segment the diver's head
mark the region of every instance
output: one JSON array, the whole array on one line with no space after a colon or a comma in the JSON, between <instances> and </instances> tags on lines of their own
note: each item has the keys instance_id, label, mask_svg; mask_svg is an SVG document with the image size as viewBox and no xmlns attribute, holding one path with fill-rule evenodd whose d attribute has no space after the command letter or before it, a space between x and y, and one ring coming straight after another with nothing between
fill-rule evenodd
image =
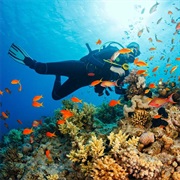
<instances>
[{"instance_id":1,"label":"diver's head","mask_svg":"<svg viewBox=\"0 0 180 180\"><path fill-rule=\"evenodd\" d=\"M140 50L139 44L135 43L137 42L132 42L126 47L133 50L132 51L132 52L125 54L122 55L124 56L120 56L123 58L123 62L120 63L133 63L135 59L135 57L139 56L140 55L140 51L139 48Z\"/></svg>"},{"instance_id":2,"label":"diver's head","mask_svg":"<svg viewBox=\"0 0 180 180\"><path fill-rule=\"evenodd\" d=\"M140 55L140 48L139 44L135 42L132 42L126 47L133 50L133 54L135 58L136 57Z\"/></svg>"}]
</instances>

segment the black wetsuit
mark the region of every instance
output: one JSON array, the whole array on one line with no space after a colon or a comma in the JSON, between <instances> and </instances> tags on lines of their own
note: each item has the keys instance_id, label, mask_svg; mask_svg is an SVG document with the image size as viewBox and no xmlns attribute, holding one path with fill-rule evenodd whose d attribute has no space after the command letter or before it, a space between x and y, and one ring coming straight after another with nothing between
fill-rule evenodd
<instances>
[{"instance_id":1,"label":"black wetsuit","mask_svg":"<svg viewBox=\"0 0 180 180\"><path fill-rule=\"evenodd\" d=\"M82 87L90 85L93 81L103 78L103 82L105 80L111 80L115 81L115 80L119 79L118 83L122 82L122 81L126 75L130 74L128 70L125 71L125 76L120 76L116 73L115 73L110 70L111 64L109 63L105 63L103 59L110 59L113 54L118 50L118 48L113 46L110 46L103 49L99 52L99 50L95 50L90 52L87 56L82 57L79 61L77 60L72 60L56 62L44 63L38 62L29 58L29 57L25 58L24 63L31 68L35 70L38 74L55 75L56 77L52 93L52 96L54 100L58 100L63 98L72 93L78 89ZM102 95L105 88L99 85L95 86L95 92L99 94L100 95ZM68 78L62 85L61 83L61 76L67 76ZM123 93L122 89L115 87L115 92L118 94ZM123 64L123 60L121 57L121 61ZM96 63L93 62L96 61ZM94 76L91 75L94 74Z\"/></svg>"}]
</instances>

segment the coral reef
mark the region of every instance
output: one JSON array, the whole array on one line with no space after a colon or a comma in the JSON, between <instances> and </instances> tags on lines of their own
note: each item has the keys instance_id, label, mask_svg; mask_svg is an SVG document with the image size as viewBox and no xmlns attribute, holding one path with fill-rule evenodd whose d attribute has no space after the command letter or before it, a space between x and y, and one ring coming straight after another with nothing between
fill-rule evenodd
<instances>
[{"instance_id":1,"label":"coral reef","mask_svg":"<svg viewBox=\"0 0 180 180\"><path fill-rule=\"evenodd\" d=\"M128 76L126 77L125 78L123 82L123 83L128 84L129 84L128 88L126 90L126 97L130 100L133 96L138 95L143 95L144 93L144 89L146 86L146 82L144 77L142 76L140 76L136 74L137 70L132 70Z\"/></svg>"},{"instance_id":2,"label":"coral reef","mask_svg":"<svg viewBox=\"0 0 180 180\"><path fill-rule=\"evenodd\" d=\"M92 168L91 176L92 176L94 180L126 180L128 179L127 176L128 175L126 171L117 163L116 163L114 159L108 156L104 156L93 163Z\"/></svg>"},{"instance_id":3,"label":"coral reef","mask_svg":"<svg viewBox=\"0 0 180 180\"><path fill-rule=\"evenodd\" d=\"M149 103L150 101L148 97L139 95L136 95L132 97L131 101L131 105L129 108L128 105L124 105L123 109L124 111L124 115L125 117L129 117L129 114L127 113L134 112L135 112L136 109L148 109L149 107Z\"/></svg>"},{"instance_id":4,"label":"coral reef","mask_svg":"<svg viewBox=\"0 0 180 180\"><path fill-rule=\"evenodd\" d=\"M30 136L26 136L22 135L22 130L11 130L9 134L5 135L0 146L0 179L40 180L45 179L54 180L65 179L69 180L73 179L84 180L98 180L102 179L107 180L150 180L154 179L161 180L178 180L180 176L180 142L179 138L180 128L180 109L178 104L167 104L164 108L167 113L160 118L168 122L168 126L158 127L151 127L153 117L163 111L156 108L149 108L149 98L143 95L134 95L131 100L131 105L124 105L124 117L122 117L122 110L115 115L111 114L119 109L113 110L104 105L104 110L102 111L91 104L84 103L79 106L68 101L64 101L63 108L70 111L73 115L65 120L64 124L57 125L57 120L62 119L61 109L56 110L53 117L46 117L42 125L34 129L33 134L34 138L32 143L29 142ZM108 115L108 118L115 118L107 124L101 119L103 111ZM46 131L55 132L56 137L50 138L46 136ZM47 155L47 150L51 154ZM48 158L50 155L51 159Z\"/></svg>"}]
</instances>

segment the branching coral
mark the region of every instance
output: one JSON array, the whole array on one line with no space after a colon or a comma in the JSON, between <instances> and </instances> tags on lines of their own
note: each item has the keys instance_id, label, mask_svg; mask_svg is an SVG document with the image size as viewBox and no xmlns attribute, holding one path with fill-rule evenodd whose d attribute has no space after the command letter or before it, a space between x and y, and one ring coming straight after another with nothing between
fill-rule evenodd
<instances>
[{"instance_id":1,"label":"branching coral","mask_svg":"<svg viewBox=\"0 0 180 180\"><path fill-rule=\"evenodd\" d=\"M84 162L86 161L89 154L90 148L90 146L88 145L83 145L82 141L81 143L80 141L78 144L79 150L78 148L75 152L75 150L71 150L70 154L66 156L73 162Z\"/></svg>"},{"instance_id":2,"label":"branching coral","mask_svg":"<svg viewBox=\"0 0 180 180\"><path fill-rule=\"evenodd\" d=\"M75 150L71 150L70 154L68 155L67 155L72 162L84 162L86 161L88 156L90 156L96 159L96 158L100 157L104 155L104 151L105 147L104 147L102 138L98 139L97 138L94 134L87 144L82 144L85 142L82 142L78 141L78 148L75 152Z\"/></svg>"},{"instance_id":3,"label":"branching coral","mask_svg":"<svg viewBox=\"0 0 180 180\"><path fill-rule=\"evenodd\" d=\"M59 175L57 174L51 174L53 175L49 175L45 178L47 178L47 180L58 180L59 179Z\"/></svg>"},{"instance_id":4,"label":"branching coral","mask_svg":"<svg viewBox=\"0 0 180 180\"><path fill-rule=\"evenodd\" d=\"M115 161L115 160L108 156L105 156L96 160L93 164L91 173L90 173L94 180L127 180L127 174L123 168L118 164Z\"/></svg>"},{"instance_id":5,"label":"branching coral","mask_svg":"<svg viewBox=\"0 0 180 180\"><path fill-rule=\"evenodd\" d=\"M83 130L87 132L87 131L91 131L91 130L93 126L93 120L95 111L95 107L92 104L88 105L87 103L83 103L83 105L82 109L76 109L76 108L71 110L71 111L73 114L73 116L69 118L68 118L64 124L60 124L59 127L60 132L64 134L68 134L72 137L75 137L81 129L81 134Z\"/></svg>"}]
</instances>

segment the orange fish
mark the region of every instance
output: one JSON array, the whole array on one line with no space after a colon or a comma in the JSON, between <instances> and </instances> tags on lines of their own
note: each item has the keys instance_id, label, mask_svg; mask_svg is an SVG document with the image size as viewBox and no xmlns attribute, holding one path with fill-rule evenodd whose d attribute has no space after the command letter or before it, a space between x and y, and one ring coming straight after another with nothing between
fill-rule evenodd
<instances>
[{"instance_id":1,"label":"orange fish","mask_svg":"<svg viewBox=\"0 0 180 180\"><path fill-rule=\"evenodd\" d=\"M58 125L66 123L65 122L65 120L63 119L59 120L57 122Z\"/></svg>"},{"instance_id":2,"label":"orange fish","mask_svg":"<svg viewBox=\"0 0 180 180\"><path fill-rule=\"evenodd\" d=\"M99 38L96 42L97 45L100 45L102 42Z\"/></svg>"},{"instance_id":3,"label":"orange fish","mask_svg":"<svg viewBox=\"0 0 180 180\"><path fill-rule=\"evenodd\" d=\"M59 112L63 115L63 119L66 119L71 117L75 115L69 110L62 110Z\"/></svg>"},{"instance_id":4,"label":"orange fish","mask_svg":"<svg viewBox=\"0 0 180 180\"><path fill-rule=\"evenodd\" d=\"M102 81L102 83L100 84L103 88L104 87L117 86L117 82L115 81L116 82L112 81Z\"/></svg>"},{"instance_id":5,"label":"orange fish","mask_svg":"<svg viewBox=\"0 0 180 180\"><path fill-rule=\"evenodd\" d=\"M178 65L175 66L174 65L170 71L171 74L177 69Z\"/></svg>"},{"instance_id":6,"label":"orange fish","mask_svg":"<svg viewBox=\"0 0 180 180\"><path fill-rule=\"evenodd\" d=\"M138 37L142 37L141 36L143 32L144 28L140 30L137 35Z\"/></svg>"},{"instance_id":7,"label":"orange fish","mask_svg":"<svg viewBox=\"0 0 180 180\"><path fill-rule=\"evenodd\" d=\"M50 152L51 151L47 149L45 152L45 154L48 160L52 161L52 157Z\"/></svg>"},{"instance_id":8,"label":"orange fish","mask_svg":"<svg viewBox=\"0 0 180 180\"><path fill-rule=\"evenodd\" d=\"M122 54L127 54L131 52L133 52L133 50L128 48L123 48L119 50L119 53Z\"/></svg>"},{"instance_id":9,"label":"orange fish","mask_svg":"<svg viewBox=\"0 0 180 180\"><path fill-rule=\"evenodd\" d=\"M147 66L148 64L146 62L142 61L137 61L139 62L135 62L134 64L141 67L142 66Z\"/></svg>"},{"instance_id":10,"label":"orange fish","mask_svg":"<svg viewBox=\"0 0 180 180\"><path fill-rule=\"evenodd\" d=\"M175 59L179 61L180 59L180 57L178 57Z\"/></svg>"},{"instance_id":11,"label":"orange fish","mask_svg":"<svg viewBox=\"0 0 180 180\"><path fill-rule=\"evenodd\" d=\"M145 94L149 93L150 89L146 89L144 92Z\"/></svg>"},{"instance_id":12,"label":"orange fish","mask_svg":"<svg viewBox=\"0 0 180 180\"><path fill-rule=\"evenodd\" d=\"M34 120L32 124L33 127L39 127L37 126L42 125L42 120Z\"/></svg>"},{"instance_id":13,"label":"orange fish","mask_svg":"<svg viewBox=\"0 0 180 180\"><path fill-rule=\"evenodd\" d=\"M114 100L114 99L110 101L109 104L110 107L113 107L117 105L122 105L120 101L121 100Z\"/></svg>"},{"instance_id":14,"label":"orange fish","mask_svg":"<svg viewBox=\"0 0 180 180\"><path fill-rule=\"evenodd\" d=\"M139 60L139 58L135 58L134 63L135 65Z\"/></svg>"},{"instance_id":15,"label":"orange fish","mask_svg":"<svg viewBox=\"0 0 180 180\"><path fill-rule=\"evenodd\" d=\"M5 91L9 94L11 94L12 93L10 89L9 88L5 88Z\"/></svg>"},{"instance_id":16,"label":"orange fish","mask_svg":"<svg viewBox=\"0 0 180 180\"><path fill-rule=\"evenodd\" d=\"M178 22L176 26L176 32L179 33L180 29L180 22Z\"/></svg>"},{"instance_id":17,"label":"orange fish","mask_svg":"<svg viewBox=\"0 0 180 180\"><path fill-rule=\"evenodd\" d=\"M155 66L157 67L153 68L152 72L156 72L158 70L159 66Z\"/></svg>"},{"instance_id":18,"label":"orange fish","mask_svg":"<svg viewBox=\"0 0 180 180\"><path fill-rule=\"evenodd\" d=\"M72 97L71 100L76 103L82 103L82 99L81 101L80 99L76 97Z\"/></svg>"},{"instance_id":19,"label":"orange fish","mask_svg":"<svg viewBox=\"0 0 180 180\"><path fill-rule=\"evenodd\" d=\"M141 75L145 76L149 76L148 75L147 73L145 73Z\"/></svg>"},{"instance_id":20,"label":"orange fish","mask_svg":"<svg viewBox=\"0 0 180 180\"><path fill-rule=\"evenodd\" d=\"M167 67L171 66L171 64L166 64L166 68Z\"/></svg>"},{"instance_id":21,"label":"orange fish","mask_svg":"<svg viewBox=\"0 0 180 180\"><path fill-rule=\"evenodd\" d=\"M3 91L0 90L0 95L3 95Z\"/></svg>"},{"instance_id":22,"label":"orange fish","mask_svg":"<svg viewBox=\"0 0 180 180\"><path fill-rule=\"evenodd\" d=\"M154 47L149 48L150 51L153 51L157 49Z\"/></svg>"},{"instance_id":23,"label":"orange fish","mask_svg":"<svg viewBox=\"0 0 180 180\"><path fill-rule=\"evenodd\" d=\"M17 121L19 124L23 124L22 121L18 119Z\"/></svg>"},{"instance_id":24,"label":"orange fish","mask_svg":"<svg viewBox=\"0 0 180 180\"><path fill-rule=\"evenodd\" d=\"M3 112L1 112L3 118L6 119L9 117L7 113Z\"/></svg>"},{"instance_id":25,"label":"orange fish","mask_svg":"<svg viewBox=\"0 0 180 180\"><path fill-rule=\"evenodd\" d=\"M32 104L32 106L37 107L43 107L43 103L40 103L36 101L33 101Z\"/></svg>"},{"instance_id":26,"label":"orange fish","mask_svg":"<svg viewBox=\"0 0 180 180\"><path fill-rule=\"evenodd\" d=\"M27 128L26 127L23 131L24 136L25 135L28 135L32 133L33 132L34 132L32 128L31 129Z\"/></svg>"},{"instance_id":27,"label":"orange fish","mask_svg":"<svg viewBox=\"0 0 180 180\"><path fill-rule=\"evenodd\" d=\"M149 104L149 106L159 108L166 104L166 103L170 102L171 103L175 103L172 98L172 95L175 93L173 93L167 98L162 98L156 97L151 100Z\"/></svg>"},{"instance_id":28,"label":"orange fish","mask_svg":"<svg viewBox=\"0 0 180 180\"><path fill-rule=\"evenodd\" d=\"M147 70L139 70L135 73L138 75L144 74L146 71Z\"/></svg>"},{"instance_id":29,"label":"orange fish","mask_svg":"<svg viewBox=\"0 0 180 180\"><path fill-rule=\"evenodd\" d=\"M173 14L172 11L168 11L168 14L171 15Z\"/></svg>"},{"instance_id":30,"label":"orange fish","mask_svg":"<svg viewBox=\"0 0 180 180\"><path fill-rule=\"evenodd\" d=\"M158 115L154 115L153 118L154 119L158 119L162 117L162 115L156 114Z\"/></svg>"},{"instance_id":31,"label":"orange fish","mask_svg":"<svg viewBox=\"0 0 180 180\"><path fill-rule=\"evenodd\" d=\"M11 84L19 84L20 82L20 80L15 79L11 81Z\"/></svg>"},{"instance_id":32,"label":"orange fish","mask_svg":"<svg viewBox=\"0 0 180 180\"><path fill-rule=\"evenodd\" d=\"M102 79L98 80L96 80L91 83L90 86L95 86L101 83L102 81Z\"/></svg>"},{"instance_id":33,"label":"orange fish","mask_svg":"<svg viewBox=\"0 0 180 180\"><path fill-rule=\"evenodd\" d=\"M42 98L44 97L42 95L38 95L33 97L33 101L37 101L41 99Z\"/></svg>"},{"instance_id":34,"label":"orange fish","mask_svg":"<svg viewBox=\"0 0 180 180\"><path fill-rule=\"evenodd\" d=\"M56 137L55 133L47 132L46 131L46 136L49 137Z\"/></svg>"},{"instance_id":35,"label":"orange fish","mask_svg":"<svg viewBox=\"0 0 180 180\"><path fill-rule=\"evenodd\" d=\"M156 88L156 85L154 83L150 83L149 86L149 88Z\"/></svg>"}]
</instances>

